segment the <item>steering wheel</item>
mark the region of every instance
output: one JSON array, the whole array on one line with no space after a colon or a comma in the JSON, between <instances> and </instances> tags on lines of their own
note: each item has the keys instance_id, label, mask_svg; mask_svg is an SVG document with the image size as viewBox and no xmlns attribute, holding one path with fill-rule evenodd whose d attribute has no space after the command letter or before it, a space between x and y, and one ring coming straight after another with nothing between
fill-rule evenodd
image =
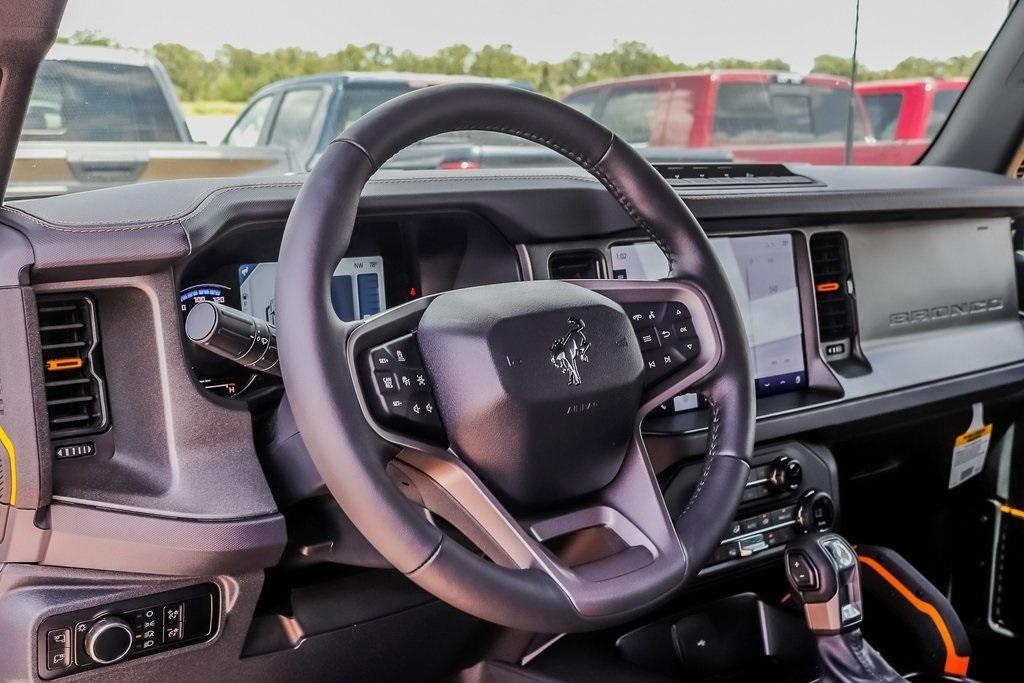
<instances>
[{"instance_id":1,"label":"steering wheel","mask_svg":"<svg viewBox=\"0 0 1024 683\"><path fill-rule=\"evenodd\" d=\"M746 482L753 441L754 396L747 342L739 313L723 270L698 222L665 180L631 147L597 122L554 100L514 88L470 83L430 87L396 98L365 115L330 144L301 189L286 225L276 284L279 353L286 392L307 449L332 494L353 523L386 560L427 591L463 611L505 626L545 633L582 631L625 621L662 602L698 572L732 520ZM663 251L670 265L670 277L659 281L529 281L473 287L416 299L361 322L341 322L331 305L331 278L350 244L362 188L386 160L407 146L435 134L465 130L499 131L534 141L557 151L592 174ZM690 500L681 512L670 516L641 438L640 420L658 405L687 390L705 396L711 414L706 461Z\"/></svg>"}]
</instances>

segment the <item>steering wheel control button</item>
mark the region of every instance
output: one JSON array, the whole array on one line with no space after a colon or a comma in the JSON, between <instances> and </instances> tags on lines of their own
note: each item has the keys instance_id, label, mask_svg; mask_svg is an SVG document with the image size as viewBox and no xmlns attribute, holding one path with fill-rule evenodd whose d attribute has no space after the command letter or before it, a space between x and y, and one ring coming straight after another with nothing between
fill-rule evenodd
<instances>
[{"instance_id":1,"label":"steering wheel control button","mask_svg":"<svg viewBox=\"0 0 1024 683\"><path fill-rule=\"evenodd\" d=\"M379 370L374 372L377 391L382 394L389 394L399 392L399 381L397 376L394 372L380 371Z\"/></svg>"},{"instance_id":2,"label":"steering wheel control button","mask_svg":"<svg viewBox=\"0 0 1024 683\"><path fill-rule=\"evenodd\" d=\"M690 312L684 304L672 302L667 307L667 319L671 322L692 318Z\"/></svg>"},{"instance_id":3,"label":"steering wheel control button","mask_svg":"<svg viewBox=\"0 0 1024 683\"><path fill-rule=\"evenodd\" d=\"M811 591L818 590L820 584L817 573L804 553L799 551L791 551L786 554L786 567L792 582L799 590L806 591Z\"/></svg>"},{"instance_id":4,"label":"steering wheel control button","mask_svg":"<svg viewBox=\"0 0 1024 683\"><path fill-rule=\"evenodd\" d=\"M658 329L653 327L639 329L637 335L640 345L641 351L646 351L658 348L660 345L660 335Z\"/></svg>"},{"instance_id":5,"label":"steering wheel control button","mask_svg":"<svg viewBox=\"0 0 1024 683\"><path fill-rule=\"evenodd\" d=\"M369 350L369 363L372 374L372 386L375 396L374 411L387 426L400 430L408 429L418 434L433 437L442 437L443 430L432 388L422 365L422 359L414 334L408 334Z\"/></svg>"},{"instance_id":6,"label":"steering wheel control button","mask_svg":"<svg viewBox=\"0 0 1024 683\"><path fill-rule=\"evenodd\" d=\"M384 347L377 347L371 351L370 355L373 367L379 369L391 369L395 367L396 363L394 358L388 350Z\"/></svg>"},{"instance_id":7,"label":"steering wheel control button","mask_svg":"<svg viewBox=\"0 0 1024 683\"><path fill-rule=\"evenodd\" d=\"M686 306L677 302L644 302L640 303L625 303L623 307L633 326L643 357L646 383L650 384L664 377L697 358L700 353L700 343L694 331L690 312Z\"/></svg>"},{"instance_id":8,"label":"steering wheel control button","mask_svg":"<svg viewBox=\"0 0 1024 683\"><path fill-rule=\"evenodd\" d=\"M693 329L692 320L688 318L687 319L676 322L673 327L676 336L681 339L695 337L695 333Z\"/></svg>"},{"instance_id":9,"label":"steering wheel control button","mask_svg":"<svg viewBox=\"0 0 1024 683\"><path fill-rule=\"evenodd\" d=\"M646 302L644 303L632 303L624 304L623 308L629 317L632 324L637 328L654 325L664 320L665 304L657 302Z\"/></svg>"},{"instance_id":10,"label":"steering wheel control button","mask_svg":"<svg viewBox=\"0 0 1024 683\"><path fill-rule=\"evenodd\" d=\"M417 367L422 366L422 361L416 341L412 334L408 334L387 344L385 347L398 364L407 367Z\"/></svg>"}]
</instances>

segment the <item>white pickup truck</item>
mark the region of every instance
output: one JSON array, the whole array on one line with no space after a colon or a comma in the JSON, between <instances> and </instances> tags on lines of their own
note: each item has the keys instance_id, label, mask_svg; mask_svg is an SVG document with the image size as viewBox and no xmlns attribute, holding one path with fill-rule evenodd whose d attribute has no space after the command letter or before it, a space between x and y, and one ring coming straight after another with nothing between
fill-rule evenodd
<instances>
[{"instance_id":1,"label":"white pickup truck","mask_svg":"<svg viewBox=\"0 0 1024 683\"><path fill-rule=\"evenodd\" d=\"M7 192L7 198L52 195L142 181L187 178L279 174L294 170L289 150L276 146L250 147L214 146L193 142L168 74L159 62L142 52L104 47L56 45L39 67Z\"/></svg>"}]
</instances>

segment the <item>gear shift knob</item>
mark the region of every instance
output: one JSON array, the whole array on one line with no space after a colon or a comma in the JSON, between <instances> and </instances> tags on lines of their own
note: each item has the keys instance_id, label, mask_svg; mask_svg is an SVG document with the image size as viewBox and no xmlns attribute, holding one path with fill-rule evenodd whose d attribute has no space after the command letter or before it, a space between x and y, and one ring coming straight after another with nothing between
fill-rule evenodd
<instances>
[{"instance_id":1,"label":"gear shift knob","mask_svg":"<svg viewBox=\"0 0 1024 683\"><path fill-rule=\"evenodd\" d=\"M798 537L789 542L785 554L785 569L791 586L802 602L810 630L817 634L837 634L855 629L862 622L862 605L860 579L857 554L846 540L834 533L810 533Z\"/></svg>"}]
</instances>

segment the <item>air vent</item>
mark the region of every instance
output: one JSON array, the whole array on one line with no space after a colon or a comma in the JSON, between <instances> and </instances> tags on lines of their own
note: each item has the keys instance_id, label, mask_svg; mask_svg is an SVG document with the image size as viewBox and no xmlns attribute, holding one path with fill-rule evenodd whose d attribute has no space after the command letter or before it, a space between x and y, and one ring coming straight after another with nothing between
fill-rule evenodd
<instances>
[{"instance_id":1,"label":"air vent","mask_svg":"<svg viewBox=\"0 0 1024 683\"><path fill-rule=\"evenodd\" d=\"M810 246L817 312L819 337L826 360L838 360L849 357L857 331L855 304L853 297L853 282L845 236L840 232L825 232L814 234L810 240Z\"/></svg>"},{"instance_id":2,"label":"air vent","mask_svg":"<svg viewBox=\"0 0 1024 683\"><path fill-rule=\"evenodd\" d=\"M811 178L793 172L782 164L653 164L671 186L679 188L697 187L781 186L821 184Z\"/></svg>"},{"instance_id":3,"label":"air vent","mask_svg":"<svg viewBox=\"0 0 1024 683\"><path fill-rule=\"evenodd\" d=\"M603 277L604 262L600 252L585 250L583 251L573 251L555 252L550 256L548 265L550 279L566 280L575 279L598 279Z\"/></svg>"},{"instance_id":4,"label":"air vent","mask_svg":"<svg viewBox=\"0 0 1024 683\"><path fill-rule=\"evenodd\" d=\"M104 431L110 422L103 371L95 303L90 296L82 294L63 295L46 295L38 297L38 313L46 398L51 437L56 438L98 433Z\"/></svg>"}]
</instances>

